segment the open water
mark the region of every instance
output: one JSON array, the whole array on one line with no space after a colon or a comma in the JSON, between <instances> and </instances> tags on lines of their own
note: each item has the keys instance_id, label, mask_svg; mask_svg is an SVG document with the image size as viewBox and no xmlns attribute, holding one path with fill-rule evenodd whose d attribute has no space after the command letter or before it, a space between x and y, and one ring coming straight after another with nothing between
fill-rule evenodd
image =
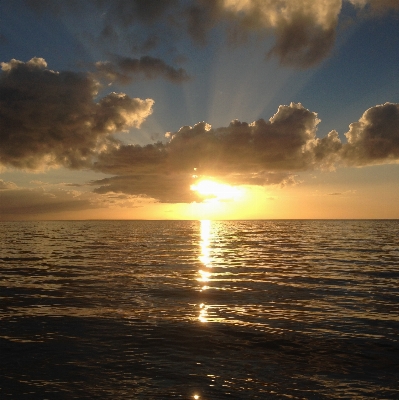
<instances>
[{"instance_id":1,"label":"open water","mask_svg":"<svg viewBox=\"0 0 399 400\"><path fill-rule=\"evenodd\" d=\"M399 399L399 220L387 221L136 221L0 222L0 399L293 399Z\"/></svg>"}]
</instances>

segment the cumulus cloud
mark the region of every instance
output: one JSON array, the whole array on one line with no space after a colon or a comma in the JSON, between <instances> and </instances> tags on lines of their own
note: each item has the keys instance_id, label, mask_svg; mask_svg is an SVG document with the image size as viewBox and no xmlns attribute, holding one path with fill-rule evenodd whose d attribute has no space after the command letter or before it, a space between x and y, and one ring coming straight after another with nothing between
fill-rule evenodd
<instances>
[{"instance_id":1,"label":"cumulus cloud","mask_svg":"<svg viewBox=\"0 0 399 400\"><path fill-rule=\"evenodd\" d=\"M93 166L95 170L116 176L91 183L100 187L94 190L98 193L121 192L133 195L145 195L166 202L184 202L191 201L195 198L193 193L188 190L193 182L192 174L201 177L222 177L235 184L262 185L280 184L282 186L295 183L295 172L331 165L340 149L339 139L334 133L323 139L316 138L316 132L319 121L316 114L306 109L300 104L293 103L288 106L280 106L276 114L267 121L261 119L250 124L236 120L231 122L229 126L213 129L209 124L202 122L192 127L186 126L176 132L168 134L170 140L166 144L160 143L143 146L123 145L100 154Z\"/></svg>"},{"instance_id":2,"label":"cumulus cloud","mask_svg":"<svg viewBox=\"0 0 399 400\"><path fill-rule=\"evenodd\" d=\"M2 71L0 77L0 164L25 169L36 169L48 166L65 166L71 168L80 168L88 163L93 155L110 144L113 140L111 135L116 132L139 126L152 112L153 99L144 100L130 97L122 93L111 93L96 102L95 98L99 88L98 84L90 75L67 71L57 72L47 69L47 64L44 59L36 57L25 63L14 59L9 62L1 63Z\"/></svg>"},{"instance_id":3,"label":"cumulus cloud","mask_svg":"<svg viewBox=\"0 0 399 400\"><path fill-rule=\"evenodd\" d=\"M198 198L189 188L194 181L192 176L221 178L235 184L262 185L278 184L283 186L296 183L296 175L302 171L318 169L332 169L340 165L359 166L399 162L399 104L388 103L369 108L358 121L351 124L346 134L347 142L342 143L337 132L333 131L323 138L316 137L319 121L317 114L299 104L282 105L269 120L261 119L251 123L234 120L228 126L215 128L204 122L167 133L169 140L144 146L124 144L114 140L112 134L139 125L152 111L153 100L133 99L124 94L112 93L97 101L98 84L91 75L72 72L56 72L48 69L44 58L34 58L26 63L15 60L1 64L0 89L0 161L1 165L24 169L35 169L45 166L62 166L74 169L84 168L112 175L107 178L91 182L97 194L116 193L156 199L163 202L189 202ZM14 207L9 197L15 186L10 182L0 181L5 207ZM30 197L39 196L38 192L30 192Z\"/></svg>"},{"instance_id":4,"label":"cumulus cloud","mask_svg":"<svg viewBox=\"0 0 399 400\"><path fill-rule=\"evenodd\" d=\"M186 81L190 78L187 73L182 67L177 69L167 64L161 59L148 56L144 56L138 59L127 57L116 57L114 62L107 61L103 62L96 62L95 66L98 72L99 77L106 79L112 82L117 82L123 84L127 84L138 78L153 79L160 77L162 77L174 83L178 83Z\"/></svg>"},{"instance_id":5,"label":"cumulus cloud","mask_svg":"<svg viewBox=\"0 0 399 400\"><path fill-rule=\"evenodd\" d=\"M197 174L206 175L251 174L266 171L297 171L311 169L316 162L320 164L328 160L331 154L326 151L340 150L329 143L338 139L334 136L321 140L316 138L316 131L319 120L316 115L299 104L292 103L288 106L280 106L276 114L267 121L261 119L250 124L236 120L232 121L229 126L214 129L205 122L199 123L192 127L184 126L178 132L168 133L170 140L167 144L160 143L144 146L122 146L100 154L93 168L101 172L121 174L162 172L167 173L191 173L195 167Z\"/></svg>"},{"instance_id":6,"label":"cumulus cloud","mask_svg":"<svg viewBox=\"0 0 399 400\"><path fill-rule=\"evenodd\" d=\"M349 131L345 134L349 142L343 146L342 159L346 164L359 166L397 162L399 161L399 104L386 103L386 104L373 107L367 110L358 121L351 124Z\"/></svg>"},{"instance_id":7,"label":"cumulus cloud","mask_svg":"<svg viewBox=\"0 0 399 400\"><path fill-rule=\"evenodd\" d=\"M93 166L95 170L115 175L109 178L92 182L97 193L113 192L154 198L164 202L185 202L193 200L193 195L189 190L194 175L196 179L213 177L224 179L232 184L243 185L289 185L297 183L296 176L299 172L320 169L332 169L344 165L358 166L399 162L399 104L389 104L373 107L366 111L360 120L350 125L350 131L346 133L347 143L342 143L336 131L331 131L327 136L320 138L316 137L317 127L319 120L316 113L309 111L300 104L293 103L288 106L280 106L276 114L268 120L261 119L252 123L233 121L226 127L213 128L204 121L192 127L184 126L178 132L168 133L169 143L158 143L145 146L123 145L100 154Z\"/></svg>"}]
</instances>

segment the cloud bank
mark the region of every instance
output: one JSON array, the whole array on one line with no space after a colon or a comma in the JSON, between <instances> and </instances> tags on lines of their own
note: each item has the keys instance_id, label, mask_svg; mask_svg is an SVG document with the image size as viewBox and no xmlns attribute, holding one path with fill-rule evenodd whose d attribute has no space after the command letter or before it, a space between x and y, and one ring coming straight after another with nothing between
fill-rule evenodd
<instances>
[{"instance_id":1,"label":"cloud bank","mask_svg":"<svg viewBox=\"0 0 399 400\"><path fill-rule=\"evenodd\" d=\"M8 218L15 216L19 218L23 218L29 215L39 215L69 211L86 210L90 208L94 208L98 206L82 195L69 191L57 189L46 191L40 188L34 189L19 189L14 187L7 190L0 190L0 219L3 215Z\"/></svg>"},{"instance_id":2,"label":"cloud bank","mask_svg":"<svg viewBox=\"0 0 399 400\"><path fill-rule=\"evenodd\" d=\"M15 60L1 64L0 89L0 166L29 170L60 166L72 169L89 169L111 175L107 178L91 182L95 193L122 193L134 196L153 198L163 202L190 202L198 198L190 189L194 176L220 178L232 183L253 185L288 184L295 182L295 175L303 171L335 168L341 166L360 166L399 162L399 104L388 103L369 108L357 122L351 124L346 134L347 142L343 143L335 130L324 137L317 137L317 127L320 121L315 113L298 104L282 105L269 120L261 119L251 123L234 120L228 126L214 128L204 122L167 133L168 140L143 146L122 143L113 138L113 134L141 124L152 112L153 100L132 98L122 93L111 93L96 102L98 83L91 75L72 72L56 72L48 69L44 58L34 58L25 63ZM0 181L0 189L10 189L12 183Z\"/></svg>"},{"instance_id":3,"label":"cloud bank","mask_svg":"<svg viewBox=\"0 0 399 400\"><path fill-rule=\"evenodd\" d=\"M194 182L192 176L220 178L234 184L261 185L279 184L284 185L295 183L295 174L305 171L320 169L326 170L344 166L361 166L399 162L399 105L388 103L371 108L365 112L358 122L352 123L346 135L348 142L343 144L337 132L333 131L323 138L316 137L319 120L316 113L309 111L300 104L292 103L288 106L280 106L276 114L267 121L263 119L251 123L232 121L229 126L213 129L210 125L203 122L192 127L186 126L173 133L168 133L169 143L158 143L145 146L125 145L101 153L93 165L94 170L115 175L109 178L92 182L97 193L118 192L141 196L148 196L163 202L187 202L195 200L189 189L190 184Z\"/></svg>"}]
</instances>

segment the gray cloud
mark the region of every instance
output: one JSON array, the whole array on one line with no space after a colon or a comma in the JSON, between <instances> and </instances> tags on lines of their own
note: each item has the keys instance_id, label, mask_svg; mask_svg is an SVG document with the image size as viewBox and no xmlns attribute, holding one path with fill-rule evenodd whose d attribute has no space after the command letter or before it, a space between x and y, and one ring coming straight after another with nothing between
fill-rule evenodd
<instances>
[{"instance_id":1,"label":"gray cloud","mask_svg":"<svg viewBox=\"0 0 399 400\"><path fill-rule=\"evenodd\" d=\"M95 65L100 77L108 80L114 82L114 81L123 84L127 84L138 78L153 79L160 77L162 77L174 83L180 83L188 80L189 76L183 68L177 69L167 64L161 59L148 56L144 56L138 59L126 57L115 57L115 62L96 62Z\"/></svg>"},{"instance_id":2,"label":"gray cloud","mask_svg":"<svg viewBox=\"0 0 399 400\"><path fill-rule=\"evenodd\" d=\"M399 104L386 103L386 104L373 107L367 110L359 120L360 121L350 124L350 130L345 134L349 142L344 145L342 153L342 161L348 164L357 166L398 162L399 160Z\"/></svg>"},{"instance_id":3,"label":"gray cloud","mask_svg":"<svg viewBox=\"0 0 399 400\"><path fill-rule=\"evenodd\" d=\"M271 35L275 37L275 43L269 51L265 47L265 52L278 58L281 64L302 68L308 68L318 63L327 57L334 45L339 18L344 0L320 0L316 1L302 0L196 0L183 1L173 0L117 0L110 2L102 0L88 0L84 2L73 0L64 1L58 0L25 0L34 10L49 10L55 13L69 12L77 15L88 14L94 8L102 15L98 23L101 24L99 45L104 45L104 39L111 47L117 41L135 44L131 46L132 51L155 51L159 48L168 48L172 53L186 31L195 44L204 45L214 28L223 29L227 40L242 44L249 35L255 34L263 38ZM349 0L355 7L372 16L391 11L399 10L399 6L397 0ZM126 74L114 65L108 65L115 75L122 79Z\"/></svg>"},{"instance_id":4,"label":"gray cloud","mask_svg":"<svg viewBox=\"0 0 399 400\"><path fill-rule=\"evenodd\" d=\"M261 119L250 124L235 120L228 126L214 129L209 125L203 122L192 127L186 126L176 132L167 134L170 142L153 144L145 146L122 145L109 151L101 153L92 168L96 170L116 176L93 182L96 193L121 192L139 196L144 195L155 198L163 202L185 202L193 199L188 187L193 183L192 174L200 178L211 177L224 179L232 184L249 185L288 185L296 183L296 173L318 169L330 169L347 165L358 166L399 162L399 105L390 103L368 109L359 121L350 125L350 130L346 135L349 141L343 145L336 130L321 138L317 138L316 133L319 120L316 113L309 111L300 104L292 104L288 106L280 106L276 114L267 121Z\"/></svg>"},{"instance_id":5,"label":"gray cloud","mask_svg":"<svg viewBox=\"0 0 399 400\"><path fill-rule=\"evenodd\" d=\"M133 173L138 174L144 174L163 173L167 172L168 156L168 152L167 145L160 143L151 144L143 146L135 145L123 145L113 148L108 151L100 153L97 158L97 161L93 163L92 167L94 170L109 174L128 175Z\"/></svg>"},{"instance_id":6,"label":"gray cloud","mask_svg":"<svg viewBox=\"0 0 399 400\"><path fill-rule=\"evenodd\" d=\"M276 39L275 44L269 52L269 56L276 56L283 65L306 68L316 64L328 55L334 44L338 18L341 8L342 0L321 0L317 2L310 2L306 0L291 1L285 0L243 0L239 1L227 0L202 0L191 3L183 13L187 21L187 29L191 37L200 44L206 43L208 33L218 24L222 22L226 28L229 40L238 43L245 42L246 37L251 34L258 34L262 36L273 34Z\"/></svg>"},{"instance_id":7,"label":"gray cloud","mask_svg":"<svg viewBox=\"0 0 399 400\"><path fill-rule=\"evenodd\" d=\"M321 140L316 138L316 131L319 121L316 114L306 109L300 104L293 103L289 106L280 106L276 114L268 121L261 119L250 124L236 120L231 122L229 126L213 129L210 125L203 122L197 124L193 127L185 126L175 133L168 133L170 140L167 144L159 143L142 147L138 146L122 146L100 154L97 161L94 165L94 169L107 173L123 174L164 172L165 173L192 173L196 168L197 174L220 176L239 173L246 174L258 173L264 171L297 171L309 169L326 161L332 155L326 151L338 150L331 146L330 142L338 139L334 136Z\"/></svg>"},{"instance_id":8,"label":"gray cloud","mask_svg":"<svg viewBox=\"0 0 399 400\"><path fill-rule=\"evenodd\" d=\"M76 169L87 168L114 176L93 182L94 192L102 194L112 192L155 198L163 202L189 202L197 198L189 187L194 182L192 176L222 178L234 184L266 185L275 184L286 185L295 183L295 174L302 171L333 168L340 165L358 166L399 162L399 104L388 103L369 108L357 122L352 123L346 135L347 143L342 144L337 132L333 131L323 138L317 138L318 115L299 104L282 105L269 120L261 119L252 123L233 121L226 127L213 128L205 122L183 127L176 132L168 133L169 141L140 146L123 144L113 139L112 134L139 125L152 111L153 100L133 99L124 94L111 93L95 103L98 85L91 75L69 72L55 72L47 69L44 59L35 58L26 63L15 60L3 64L0 79L0 161L2 165L25 169L35 169L47 166L63 166ZM8 182L0 181L0 187L4 189L16 189Z\"/></svg>"},{"instance_id":9,"label":"gray cloud","mask_svg":"<svg viewBox=\"0 0 399 400\"><path fill-rule=\"evenodd\" d=\"M1 64L2 70L0 77L0 164L25 169L36 169L45 167L62 165L71 168L80 168L88 163L93 155L113 142L111 134L133 127L138 127L152 111L153 99L144 100L131 98L124 93L111 93L97 102L94 99L98 91L98 83L89 75L66 71L56 72L48 69L45 60L41 58L34 58L25 63L15 60Z\"/></svg>"},{"instance_id":10,"label":"gray cloud","mask_svg":"<svg viewBox=\"0 0 399 400\"><path fill-rule=\"evenodd\" d=\"M283 186L296 183L293 172L302 171L328 165L335 160L331 153L340 151L339 138L333 134L322 140L315 137L319 121L316 114L306 109L300 104L293 103L289 106L280 106L276 114L268 122L262 119L250 124L235 120L228 126L214 129L204 122L191 127L187 126L183 127L177 132L168 134L170 140L167 144L160 143L144 146L122 145L109 151L100 154L93 166L95 170L116 175L114 177L92 182L93 185L101 185L94 191L98 193L121 192L133 195L145 195L166 202L186 202L195 200L195 195L190 190L190 186L193 182L192 173L201 177L222 177L233 184L267 185L278 184Z\"/></svg>"},{"instance_id":11,"label":"gray cloud","mask_svg":"<svg viewBox=\"0 0 399 400\"><path fill-rule=\"evenodd\" d=\"M79 198L76 193L60 190L45 191L42 189L15 189L13 190L4 190L0 191L0 219L11 219L15 216L40 215L68 211L85 210L96 206L87 199Z\"/></svg>"},{"instance_id":12,"label":"gray cloud","mask_svg":"<svg viewBox=\"0 0 399 400\"><path fill-rule=\"evenodd\" d=\"M190 186L195 182L190 174L181 174L177 173L171 174L163 174L130 175L124 175L107 178L101 180L93 181L91 184L98 187L94 189L94 193L103 194L112 192L117 193L123 193L140 197L145 197L152 198L164 203L188 203L203 200L196 194L190 190Z\"/></svg>"}]
</instances>

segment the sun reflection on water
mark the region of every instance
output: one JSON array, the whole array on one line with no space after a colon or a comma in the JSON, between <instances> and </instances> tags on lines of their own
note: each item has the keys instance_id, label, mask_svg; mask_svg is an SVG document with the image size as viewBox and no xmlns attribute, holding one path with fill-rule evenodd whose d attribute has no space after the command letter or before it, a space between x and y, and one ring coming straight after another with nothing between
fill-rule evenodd
<instances>
[{"instance_id":1,"label":"sun reflection on water","mask_svg":"<svg viewBox=\"0 0 399 400\"><path fill-rule=\"evenodd\" d=\"M204 283L200 290L202 292L206 291L209 287L208 284L211 279L212 274L211 270L212 266L212 262L210 253L211 231L211 220L201 220L200 230L201 238L200 244L201 252L199 259L204 267L198 270L199 277L197 279L198 282ZM202 302L200 305L200 310L198 318L199 321L204 323L208 322L208 306Z\"/></svg>"},{"instance_id":2,"label":"sun reflection on water","mask_svg":"<svg viewBox=\"0 0 399 400\"><path fill-rule=\"evenodd\" d=\"M199 318L198 316L199 321L204 323L208 322L208 310L207 312L208 306L203 303L201 303L200 306L200 311Z\"/></svg>"},{"instance_id":3,"label":"sun reflection on water","mask_svg":"<svg viewBox=\"0 0 399 400\"><path fill-rule=\"evenodd\" d=\"M207 267L211 267L210 250L209 245L210 247L211 231L211 221L209 220L201 220L201 240L200 244L201 248L201 254L199 258L200 261Z\"/></svg>"}]
</instances>

